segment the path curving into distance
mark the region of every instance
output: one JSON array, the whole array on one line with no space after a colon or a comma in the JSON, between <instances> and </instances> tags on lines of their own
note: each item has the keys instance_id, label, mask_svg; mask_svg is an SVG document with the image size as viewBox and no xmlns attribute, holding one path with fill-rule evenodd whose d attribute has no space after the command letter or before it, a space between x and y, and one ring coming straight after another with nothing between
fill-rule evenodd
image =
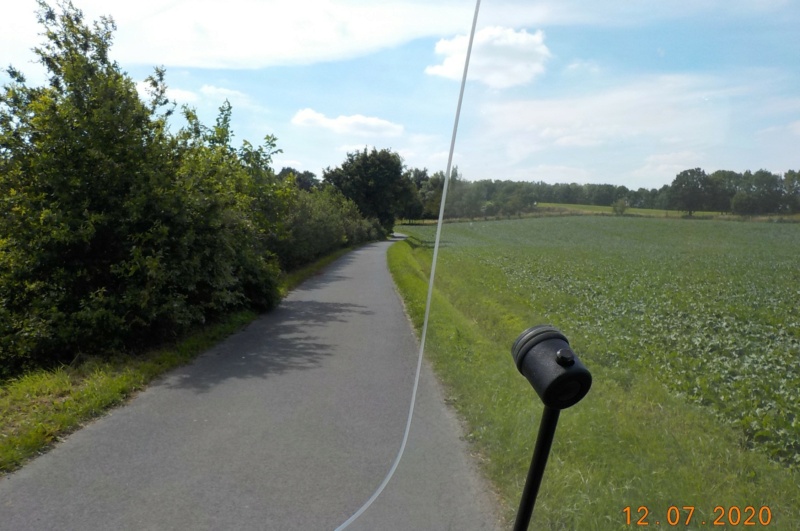
<instances>
[{"instance_id":1,"label":"path curving into distance","mask_svg":"<svg viewBox=\"0 0 800 531\"><path fill-rule=\"evenodd\" d=\"M0 481L0 530L305 530L334 530L368 499L387 474L399 448L406 422L418 347L386 266L386 251L391 242L380 242L354 250L293 291L279 307L200 356L194 363L169 373L127 404L71 435L46 454ZM424 362L416 412L404 460L381 497L348 530L498 530L495 502L471 461L456 418L444 404L442 393L428 365Z\"/></svg>"}]
</instances>

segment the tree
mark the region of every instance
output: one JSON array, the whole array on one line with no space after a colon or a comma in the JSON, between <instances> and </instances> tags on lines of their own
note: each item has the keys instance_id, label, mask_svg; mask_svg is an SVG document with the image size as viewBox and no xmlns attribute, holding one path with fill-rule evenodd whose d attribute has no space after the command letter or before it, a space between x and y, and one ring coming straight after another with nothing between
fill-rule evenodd
<instances>
[{"instance_id":1,"label":"tree","mask_svg":"<svg viewBox=\"0 0 800 531\"><path fill-rule=\"evenodd\" d=\"M355 202L362 214L367 218L377 218L386 232L391 232L400 209L400 202L405 190L402 159L398 154L387 149L378 150L374 148L370 151L365 148L360 152L348 153L345 161L341 166L334 169L328 168L323 171L323 180L339 189L344 196Z\"/></svg>"},{"instance_id":2,"label":"tree","mask_svg":"<svg viewBox=\"0 0 800 531\"><path fill-rule=\"evenodd\" d=\"M314 173L309 171L302 171L302 172L291 167L284 167L278 174L278 178L283 179L293 175L293 180L297 187L302 190L308 191L319 186L319 181Z\"/></svg>"},{"instance_id":3,"label":"tree","mask_svg":"<svg viewBox=\"0 0 800 531\"><path fill-rule=\"evenodd\" d=\"M677 175L671 186L671 197L673 204L677 209L685 211L691 216L706 205L708 196L709 184L709 179L705 172L699 168L686 170Z\"/></svg>"},{"instance_id":4,"label":"tree","mask_svg":"<svg viewBox=\"0 0 800 531\"><path fill-rule=\"evenodd\" d=\"M189 125L176 136L168 134L166 122L172 108L158 114L167 104L163 69L148 78L150 102L142 102L134 83L109 56L115 25L107 16L90 26L71 2L60 2L58 12L40 0L38 18L45 29L45 43L34 50L49 74L47 86L30 88L21 72L9 67L10 81L0 93L0 197L4 203L0 220L0 375L30 365L70 359L80 352L108 353L116 348L129 348L174 335L221 312L244 306L266 309L278 302L277 265L267 248L265 235L275 231L273 214L256 215L278 203L268 183L275 179L268 165L275 150L272 136L263 148L244 147L239 153L230 144L230 106L226 101L213 128L203 126L192 109L183 109Z\"/></svg>"},{"instance_id":5,"label":"tree","mask_svg":"<svg viewBox=\"0 0 800 531\"><path fill-rule=\"evenodd\" d=\"M437 219L439 214L445 178L444 172L438 171L426 181L422 185L420 189L420 196L423 206L423 218L428 219Z\"/></svg>"},{"instance_id":6,"label":"tree","mask_svg":"<svg viewBox=\"0 0 800 531\"><path fill-rule=\"evenodd\" d=\"M586 195L590 204L604 206L611 205L615 200L617 191L615 186L607 184L602 184L598 185L586 185Z\"/></svg>"},{"instance_id":7,"label":"tree","mask_svg":"<svg viewBox=\"0 0 800 531\"><path fill-rule=\"evenodd\" d=\"M800 171L790 170L785 173L783 178L784 200L787 208L790 212L795 213L800 212Z\"/></svg>"},{"instance_id":8,"label":"tree","mask_svg":"<svg viewBox=\"0 0 800 531\"><path fill-rule=\"evenodd\" d=\"M416 168L413 168L406 171L404 175L408 180L412 181L417 190L420 190L425 183L430 179L427 168L420 169Z\"/></svg>"},{"instance_id":9,"label":"tree","mask_svg":"<svg viewBox=\"0 0 800 531\"><path fill-rule=\"evenodd\" d=\"M774 213L778 212L784 204L784 184L781 177L763 169L754 173L747 171L742 175L739 189L732 199L732 211L737 214L744 215L754 215Z\"/></svg>"},{"instance_id":10,"label":"tree","mask_svg":"<svg viewBox=\"0 0 800 531\"><path fill-rule=\"evenodd\" d=\"M756 215L759 211L759 205L756 197L752 194L742 191L735 194L731 202L731 210L734 214L741 215Z\"/></svg>"},{"instance_id":11,"label":"tree","mask_svg":"<svg viewBox=\"0 0 800 531\"><path fill-rule=\"evenodd\" d=\"M714 172L709 176L710 184L710 188L707 209L720 212L727 212L731 211L733 197L741 190L742 184L742 175L736 172L725 170L719 170Z\"/></svg>"},{"instance_id":12,"label":"tree","mask_svg":"<svg viewBox=\"0 0 800 531\"><path fill-rule=\"evenodd\" d=\"M584 187L576 183L571 183L569 184L556 184L552 186L552 201L557 203L566 204L586 204L588 200L585 195Z\"/></svg>"},{"instance_id":13,"label":"tree","mask_svg":"<svg viewBox=\"0 0 800 531\"><path fill-rule=\"evenodd\" d=\"M758 206L758 213L762 214L775 213L779 211L781 207L783 198L783 184L780 176L763 169L756 171L752 176L752 187Z\"/></svg>"},{"instance_id":14,"label":"tree","mask_svg":"<svg viewBox=\"0 0 800 531\"><path fill-rule=\"evenodd\" d=\"M424 211L424 207L419 190L415 184L414 180L410 179L406 173L400 195L398 199L398 208L396 213L400 218L408 220L417 220L422 219Z\"/></svg>"},{"instance_id":15,"label":"tree","mask_svg":"<svg viewBox=\"0 0 800 531\"><path fill-rule=\"evenodd\" d=\"M159 72L149 80L155 96L150 108L141 101L134 84L108 56L115 27L112 19L104 17L91 28L84 22L82 12L68 2L61 5L61 14L39 1L38 21L45 29L46 42L33 50L49 74L47 86L30 88L21 72L9 67L11 82L0 97L0 152L0 193L5 199L0 235L3 245L0 288L5 314L3 334L17 354L36 359L60 347L68 353L77 349L83 332L100 341L108 338L104 332L126 326L116 306L123 290L115 277L115 267L127 258L127 247L132 244L125 234L143 230L139 214L159 199L142 187L142 182L159 181L172 162L165 136L165 120L150 116L163 94Z\"/></svg>"}]
</instances>

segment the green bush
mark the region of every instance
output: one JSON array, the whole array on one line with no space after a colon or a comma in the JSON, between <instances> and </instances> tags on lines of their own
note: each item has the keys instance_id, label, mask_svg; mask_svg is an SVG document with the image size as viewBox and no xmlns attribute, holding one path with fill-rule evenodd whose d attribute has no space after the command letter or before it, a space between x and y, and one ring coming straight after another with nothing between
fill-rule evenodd
<instances>
[{"instance_id":1,"label":"green bush","mask_svg":"<svg viewBox=\"0 0 800 531\"><path fill-rule=\"evenodd\" d=\"M139 346L174 335L221 312L240 307L269 308L278 302L278 264L268 249L268 234L279 232L278 213L264 210L282 202L280 186L265 182L274 177L269 167L275 139L267 136L266 149L246 145L239 154L230 147L230 105L223 105L216 128L205 128L190 109L183 109L189 125L174 136L167 132L166 121L171 111L159 113L166 102L163 70L150 77L151 102L142 102L131 79L108 56L115 24L107 17L89 27L71 3L62 4L59 14L40 1L39 21L45 28L46 43L35 51L50 75L46 87L29 87L22 73L9 67L10 81L0 93L0 317L0 377L11 375L26 367L68 360L81 352L105 352Z\"/></svg>"},{"instance_id":2,"label":"green bush","mask_svg":"<svg viewBox=\"0 0 800 531\"><path fill-rule=\"evenodd\" d=\"M284 269L292 270L340 248L386 237L382 227L376 219L364 220L354 202L344 197L335 187L326 186L320 189L313 189L309 191L297 190L294 198L293 209L288 219L288 230L286 235L273 245Z\"/></svg>"},{"instance_id":3,"label":"green bush","mask_svg":"<svg viewBox=\"0 0 800 531\"><path fill-rule=\"evenodd\" d=\"M624 214L628 207L628 203L626 199L622 198L612 203L612 210L615 215L624 215Z\"/></svg>"}]
</instances>

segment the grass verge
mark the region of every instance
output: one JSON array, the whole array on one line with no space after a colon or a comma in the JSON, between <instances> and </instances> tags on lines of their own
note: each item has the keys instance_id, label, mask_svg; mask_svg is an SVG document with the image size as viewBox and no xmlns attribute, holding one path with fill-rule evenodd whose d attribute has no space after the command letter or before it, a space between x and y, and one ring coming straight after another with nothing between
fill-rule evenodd
<instances>
[{"instance_id":1,"label":"grass verge","mask_svg":"<svg viewBox=\"0 0 800 531\"><path fill-rule=\"evenodd\" d=\"M616 367L591 364L594 384L588 398L562 415L532 523L536 529L563 530L599 530L630 529L643 514L638 508L647 507L649 525L685 529L732 528L728 512L741 511L743 522L749 506L757 512L769 506L771 529L795 529L800 517L800 475L770 461L765 454L748 450L740 432L719 422L713 413L668 392L653 375L635 367ZM443 279L434 295L425 353L449 391L450 399L468 424L468 438L487 459L483 463L487 476L492 480L505 505L505 515L511 522L523 487L542 407L529 385L516 371L509 352L514 336L503 342L482 323L492 321L494 330L521 330L536 322L524 323L525 309L508 307L472 278L465 267L452 272L441 271ZM389 266L413 323L419 329L422 323L432 249L403 240L389 249ZM669 507L676 507L681 525L667 526L667 518L677 516ZM448 273L462 278L460 283L446 282ZM629 507L633 522L627 523L624 508ZM475 289L474 293L450 292L454 289ZM689 510L692 506L691 524L685 525ZM476 303L453 305L457 299Z\"/></svg>"},{"instance_id":2,"label":"grass verge","mask_svg":"<svg viewBox=\"0 0 800 531\"><path fill-rule=\"evenodd\" d=\"M196 356L255 319L258 315L251 311L242 311L230 315L222 321L199 329L175 344L137 356L122 356L109 360L90 358L75 366L66 366L53 370L38 370L0 384L0 474L8 473L18 468L27 460L45 451L60 438L78 429L81 425L123 402L164 372L192 361ZM281 280L280 290L282 297L308 278L351 250L342 249L316 262L286 275Z\"/></svg>"}]
</instances>

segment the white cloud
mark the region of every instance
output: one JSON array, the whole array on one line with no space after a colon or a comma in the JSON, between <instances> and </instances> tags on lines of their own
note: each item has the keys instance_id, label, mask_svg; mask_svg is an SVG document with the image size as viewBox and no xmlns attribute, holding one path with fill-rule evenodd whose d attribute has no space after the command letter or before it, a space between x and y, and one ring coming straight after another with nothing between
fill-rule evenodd
<instances>
[{"instance_id":1,"label":"white cloud","mask_svg":"<svg viewBox=\"0 0 800 531\"><path fill-rule=\"evenodd\" d=\"M196 92L169 87L167 89L166 96L169 100L177 102L178 105L187 104L192 104L198 102L200 98ZM136 84L137 93L139 93L140 97L146 101L150 99L149 88L150 90L150 85L145 81L141 81Z\"/></svg>"},{"instance_id":2,"label":"white cloud","mask_svg":"<svg viewBox=\"0 0 800 531\"><path fill-rule=\"evenodd\" d=\"M264 107L255 102L251 96L240 91L232 89L210 85L204 85L200 88L200 92L208 102L216 106L220 105L227 99L233 108L234 112L238 109L264 113L269 111Z\"/></svg>"},{"instance_id":3,"label":"white cloud","mask_svg":"<svg viewBox=\"0 0 800 531\"><path fill-rule=\"evenodd\" d=\"M788 135L791 136L800 136L800 121L794 121L789 123L783 123L764 128L756 131L756 136L761 139L776 138Z\"/></svg>"},{"instance_id":4,"label":"white cloud","mask_svg":"<svg viewBox=\"0 0 800 531\"><path fill-rule=\"evenodd\" d=\"M588 61L576 60L567 65L565 71L571 74L579 74L581 75L586 73L595 74L600 72L600 67L594 61Z\"/></svg>"},{"instance_id":5,"label":"white cloud","mask_svg":"<svg viewBox=\"0 0 800 531\"><path fill-rule=\"evenodd\" d=\"M167 97L171 100L176 101L178 105L185 104L189 104L196 103L200 99L198 95L191 91L174 88L168 88L166 94Z\"/></svg>"},{"instance_id":6,"label":"white cloud","mask_svg":"<svg viewBox=\"0 0 800 531\"><path fill-rule=\"evenodd\" d=\"M280 155L274 156L275 168L290 167L294 168L299 169L304 165L304 162L300 160L288 158L284 158Z\"/></svg>"},{"instance_id":7,"label":"white cloud","mask_svg":"<svg viewBox=\"0 0 800 531\"><path fill-rule=\"evenodd\" d=\"M368 151L372 151L373 149L377 149L375 145L357 144L347 144L343 145L337 146L336 151L343 153L362 152L366 149Z\"/></svg>"},{"instance_id":8,"label":"white cloud","mask_svg":"<svg viewBox=\"0 0 800 531\"><path fill-rule=\"evenodd\" d=\"M202 85L198 92L172 87L167 88L166 96L170 100L174 101L179 105L187 104L192 105L196 105L204 101L216 107L220 106L224 100L228 100L234 109L241 108L252 110L263 110L254 102L251 97L241 91L209 85ZM142 81L137 83L137 89L140 95L144 98L148 98L148 82Z\"/></svg>"},{"instance_id":9,"label":"white cloud","mask_svg":"<svg viewBox=\"0 0 800 531\"><path fill-rule=\"evenodd\" d=\"M359 114L334 118L329 118L324 115L309 108L305 108L297 112L291 120L292 124L302 126L322 128L341 134L361 136L381 136L386 137L403 135L404 126L376 117L370 117Z\"/></svg>"},{"instance_id":10,"label":"white cloud","mask_svg":"<svg viewBox=\"0 0 800 531\"><path fill-rule=\"evenodd\" d=\"M469 78L483 83L493 88L501 89L529 83L537 76L544 72L544 64L552 56L544 42L544 34L540 30L531 35L525 30L516 31L509 28L494 26L477 31L475 37L470 65ZM445 57L440 65L429 66L424 70L428 74L458 80L462 78L469 38L463 34L450 39L442 39L436 44L435 52Z\"/></svg>"},{"instance_id":11,"label":"white cloud","mask_svg":"<svg viewBox=\"0 0 800 531\"><path fill-rule=\"evenodd\" d=\"M174 101L179 105L196 103L200 100L200 96L193 92L189 90L185 90L172 88L167 88L167 96L170 100Z\"/></svg>"},{"instance_id":12,"label":"white cloud","mask_svg":"<svg viewBox=\"0 0 800 531\"><path fill-rule=\"evenodd\" d=\"M248 96L241 92L236 90L212 86L213 85L203 85L200 90L203 95L215 98L222 98L232 100L249 100Z\"/></svg>"},{"instance_id":13,"label":"white cloud","mask_svg":"<svg viewBox=\"0 0 800 531\"><path fill-rule=\"evenodd\" d=\"M117 0L81 0L80 6L89 21L110 14L118 24L113 55L123 64L158 65L209 68L230 68L253 69L276 65L303 64L361 56L419 38L463 33L470 25L474 4L473 0L375 0L227 0L224 5L217 0L139 0L132 2ZM790 14L791 3L786 0L645 0L611 0L600 2L589 0L498 0L481 6L481 24L515 28L565 24L624 25L707 13L746 17L749 13L782 10ZM35 15L37 8L35 0L16 0L3 6L3 16L0 20L0 48L4 54L3 60L21 67L33 57L29 50L41 41Z\"/></svg>"},{"instance_id":14,"label":"white cloud","mask_svg":"<svg viewBox=\"0 0 800 531\"><path fill-rule=\"evenodd\" d=\"M705 159L705 154L687 150L685 151L654 154L647 156L642 166L632 171L631 174L642 187L656 187L670 182L679 173L684 170L702 166Z\"/></svg>"},{"instance_id":15,"label":"white cloud","mask_svg":"<svg viewBox=\"0 0 800 531\"><path fill-rule=\"evenodd\" d=\"M712 15L717 17L724 16L748 17L766 12L776 12L782 10L787 13L791 13L792 5L791 0L694 0L690 2L682 0L606 0L599 2L592 0L541 0L533 3L528 0L499 0L482 6L481 20L485 23L508 25L518 27L529 25L561 25L628 26L654 22L676 20L687 17Z\"/></svg>"},{"instance_id":16,"label":"white cloud","mask_svg":"<svg viewBox=\"0 0 800 531\"><path fill-rule=\"evenodd\" d=\"M562 148L594 148L613 145L617 149L643 143L653 144L708 145L723 142L731 113L725 101L735 89L716 88L712 80L697 77L669 75L646 78L604 91L577 96L547 99L509 101L486 104L483 110L488 135L507 140L507 153L512 159L520 160L543 149Z\"/></svg>"},{"instance_id":17,"label":"white cloud","mask_svg":"<svg viewBox=\"0 0 800 531\"><path fill-rule=\"evenodd\" d=\"M591 172L584 168L565 165L553 165L541 164L534 167L523 170L519 175L520 178L513 180L524 180L543 181L551 183L573 183L583 184L591 182Z\"/></svg>"},{"instance_id":18,"label":"white cloud","mask_svg":"<svg viewBox=\"0 0 800 531\"><path fill-rule=\"evenodd\" d=\"M114 56L123 64L165 65L169 67L233 68L252 69L275 65L311 63L360 56L421 37L454 33L469 25L471 10L464 0L440 0L434 3L421 0L389 0L378 2L355 0L227 0L223 5L217 0L139 0L132 2L101 0L81 0L80 6L89 21L110 14L117 23ZM29 50L41 41L35 15L37 8L35 0L20 0L3 6L3 16L0 20L0 49L9 54L4 59L20 66L32 56Z\"/></svg>"}]
</instances>

